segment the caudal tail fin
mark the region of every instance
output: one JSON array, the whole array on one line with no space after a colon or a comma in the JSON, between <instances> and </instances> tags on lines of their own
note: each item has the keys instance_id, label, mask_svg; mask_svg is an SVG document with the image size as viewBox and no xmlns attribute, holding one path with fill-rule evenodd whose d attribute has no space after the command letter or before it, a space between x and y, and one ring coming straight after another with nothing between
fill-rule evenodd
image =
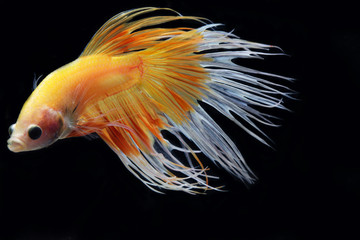
<instances>
[{"instance_id":1,"label":"caudal tail fin","mask_svg":"<svg viewBox=\"0 0 360 240\"><path fill-rule=\"evenodd\" d=\"M256 70L237 65L233 60L239 58L261 58L266 55L282 55L278 47L243 40L231 33L215 30L218 24L207 24L198 28L183 27L173 28L156 28L152 26L176 20L190 19L199 21L199 18L178 16L156 16L135 20L134 18L159 9L153 8L144 8L122 13L109 20L98 32L83 53L83 55L100 54L107 54L114 57L126 54L136 55L141 63L141 77L137 89L117 98L112 97L112 101L118 101L117 114L111 117L111 124L98 133L118 155L128 169L149 187L156 191L162 189L180 190L191 193L204 189L211 189L208 180L207 169L198 157L200 151L216 164L242 180L251 183L255 178L237 147L231 139L201 106L198 101L208 104L262 143L267 144L266 137L259 127L259 123L271 126L275 126L270 115L262 111L267 108L286 109L283 104L283 98L289 97L291 90L278 82L285 82L292 79ZM113 123L118 120L119 126ZM269 49L275 49L277 53Z\"/></svg>"}]
</instances>

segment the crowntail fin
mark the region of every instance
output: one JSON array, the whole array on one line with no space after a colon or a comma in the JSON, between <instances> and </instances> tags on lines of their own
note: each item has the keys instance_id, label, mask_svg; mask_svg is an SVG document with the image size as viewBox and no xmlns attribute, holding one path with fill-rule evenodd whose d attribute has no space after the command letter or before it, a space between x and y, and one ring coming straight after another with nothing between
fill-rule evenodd
<instances>
[{"instance_id":1,"label":"crowntail fin","mask_svg":"<svg viewBox=\"0 0 360 240\"><path fill-rule=\"evenodd\" d=\"M220 127L198 103L201 101L211 106L261 142L267 144L258 123L275 126L271 119L273 117L259 110L266 108L286 109L281 101L292 93L290 89L266 78L288 80L292 79L243 67L232 62L237 58L260 58L265 55L282 55L281 51L277 53L268 52L273 46L242 40L233 34L214 30L219 24L208 24L198 28L185 27L169 28L152 28L153 26L176 20L200 20L199 18L178 16L155 16L137 20L133 18L158 10L157 8L142 8L118 14L107 22L95 35L81 55L105 54L114 57L135 57L139 59L137 66L140 72L136 86L128 91L113 95L99 102L93 107L102 117L92 112L87 114L89 119L101 119L109 125L97 131L102 139L114 150L127 168L149 187L156 191L163 189L179 190L191 193L214 188L210 186L206 168L197 156L200 151L218 165L245 182L253 182L255 177L246 164L243 157L235 144ZM183 159L178 156L179 151L184 154Z\"/></svg>"}]
</instances>

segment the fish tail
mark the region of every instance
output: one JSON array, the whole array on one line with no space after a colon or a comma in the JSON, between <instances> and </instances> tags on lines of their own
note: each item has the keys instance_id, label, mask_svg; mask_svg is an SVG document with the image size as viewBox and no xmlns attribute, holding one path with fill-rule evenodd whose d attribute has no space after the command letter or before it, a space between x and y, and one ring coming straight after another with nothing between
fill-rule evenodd
<instances>
[{"instance_id":1,"label":"fish tail","mask_svg":"<svg viewBox=\"0 0 360 240\"><path fill-rule=\"evenodd\" d=\"M131 172L155 192L164 189L177 190L194 193L208 189L219 189L209 184L209 179L217 177L209 176L207 167L200 160L199 153L204 154L217 165L247 183L252 183L256 178L247 165L240 151L232 140L199 103L202 102L210 106L232 121L256 139L268 146L267 138L260 128L259 124L275 126L270 115L265 112L266 108L285 109L283 99L290 96L291 90L279 82L292 79L244 67L234 63L233 59L260 59L266 55L283 55L282 51L273 46L243 40L231 33L215 30L219 24L206 24L198 28L183 27L175 28L148 28L151 26L171 21L189 19L200 21L198 18L178 16L157 16L129 22L134 17L157 10L156 8L146 8L126 12L112 19L93 39L83 53L85 55L104 53L115 57L123 53L136 54L141 64L141 81L136 92L131 93L130 107L124 103L124 96L120 99L111 99L117 102L124 113L116 116L128 116L124 118L106 116L112 124L98 132L105 142L114 150L125 165ZM106 40L109 35L113 37ZM268 51L274 49L279 51Z\"/></svg>"}]
</instances>

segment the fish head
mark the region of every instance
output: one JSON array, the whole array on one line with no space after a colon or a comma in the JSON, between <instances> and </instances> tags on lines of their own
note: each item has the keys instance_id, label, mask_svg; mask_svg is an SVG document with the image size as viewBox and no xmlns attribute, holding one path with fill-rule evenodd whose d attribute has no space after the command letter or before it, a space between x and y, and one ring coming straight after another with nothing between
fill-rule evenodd
<instances>
[{"instance_id":1,"label":"fish head","mask_svg":"<svg viewBox=\"0 0 360 240\"><path fill-rule=\"evenodd\" d=\"M18 118L17 122L9 127L9 131L10 137L7 142L9 150L15 152L19 152L35 150L40 149L46 147L50 145L54 142L60 137L64 130L64 120L62 116L61 112L55 110L51 108L46 106L36 107L28 107L24 106Z\"/></svg>"}]
</instances>

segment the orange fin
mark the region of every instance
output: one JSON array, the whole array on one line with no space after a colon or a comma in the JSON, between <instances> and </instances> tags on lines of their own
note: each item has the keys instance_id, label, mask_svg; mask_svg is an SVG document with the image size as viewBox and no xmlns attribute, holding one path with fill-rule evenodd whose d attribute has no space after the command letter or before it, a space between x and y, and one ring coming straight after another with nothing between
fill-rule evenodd
<instances>
[{"instance_id":1,"label":"orange fin","mask_svg":"<svg viewBox=\"0 0 360 240\"><path fill-rule=\"evenodd\" d=\"M134 20L138 16L160 10L167 10L176 13L175 11L167 8L144 7L119 13L106 22L95 34L82 53L81 56L85 56L99 54L104 54L113 56L122 55L120 54L146 49L155 45L161 40L177 35L182 34L185 28L177 28L169 29L157 28L146 30L145 28L165 23L170 21L191 19L192 20L198 20L203 19L198 17L174 16L155 16Z\"/></svg>"},{"instance_id":2,"label":"orange fin","mask_svg":"<svg viewBox=\"0 0 360 240\"><path fill-rule=\"evenodd\" d=\"M213 30L218 24L208 24L196 29L188 27L168 28L150 28L156 25L177 20L193 20L200 21L200 18L179 16L155 16L136 20L139 16L161 10L157 8L142 8L120 13L109 20L94 36L83 52L81 56L96 55L108 55L121 67L125 61L134 63L132 70L122 72L122 79L126 79L126 88L119 81L119 88L114 88L115 75L108 82L110 87L104 92L104 98L100 99L86 108L78 121L78 129L93 129L114 151L130 171L152 189L157 191L162 189L179 190L191 193L214 188L209 185L205 167L197 157L197 153L201 152L218 165L245 182L251 183L255 178L235 144L203 108L199 105L198 100L208 104L238 125L251 135L263 143L268 144L262 137L267 136L258 128L258 123L275 126L271 120L271 116L263 112L266 108L286 109L281 100L291 94L290 89L275 81L279 79L292 80L277 75L254 70L237 65L232 60L236 58L260 58L264 55L281 55L282 53L266 53L272 46L243 40L230 33ZM176 139L179 145L174 144L167 140L162 130L166 130ZM184 160L179 160L175 152L184 152ZM189 147L190 140L197 147ZM271 77L269 81L263 77Z\"/></svg>"}]
</instances>

